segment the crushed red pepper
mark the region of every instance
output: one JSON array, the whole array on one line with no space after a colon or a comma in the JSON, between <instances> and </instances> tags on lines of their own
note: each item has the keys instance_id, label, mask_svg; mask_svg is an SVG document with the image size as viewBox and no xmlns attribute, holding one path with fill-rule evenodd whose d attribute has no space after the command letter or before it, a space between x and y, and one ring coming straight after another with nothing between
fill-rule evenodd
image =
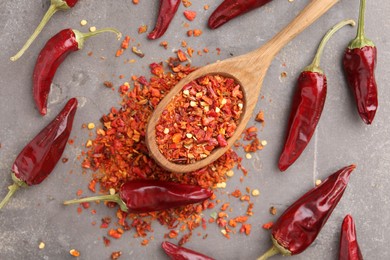
<instances>
[{"instance_id":1,"label":"crushed red pepper","mask_svg":"<svg viewBox=\"0 0 390 260\"><path fill-rule=\"evenodd\" d=\"M236 129L243 110L243 95L240 85L236 83L234 79L225 77L218 75L206 75L185 85L180 93L174 97L172 101L164 110L156 126L156 142L161 153L170 161L181 164L190 164L205 158L209 156L214 149L218 147L224 147L228 145L227 141L234 133Z\"/></svg>"}]
</instances>

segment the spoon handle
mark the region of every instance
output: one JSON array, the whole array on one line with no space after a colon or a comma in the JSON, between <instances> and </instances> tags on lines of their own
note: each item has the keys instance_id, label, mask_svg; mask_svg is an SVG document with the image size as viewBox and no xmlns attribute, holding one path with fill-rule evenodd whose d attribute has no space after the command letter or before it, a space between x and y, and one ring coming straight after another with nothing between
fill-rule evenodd
<instances>
[{"instance_id":1,"label":"spoon handle","mask_svg":"<svg viewBox=\"0 0 390 260\"><path fill-rule=\"evenodd\" d=\"M264 45L258 49L254 51L261 60L265 55L268 59L272 60L277 53L287 44L294 38L324 14L340 0L312 0L298 15L298 16L268 42Z\"/></svg>"}]
</instances>

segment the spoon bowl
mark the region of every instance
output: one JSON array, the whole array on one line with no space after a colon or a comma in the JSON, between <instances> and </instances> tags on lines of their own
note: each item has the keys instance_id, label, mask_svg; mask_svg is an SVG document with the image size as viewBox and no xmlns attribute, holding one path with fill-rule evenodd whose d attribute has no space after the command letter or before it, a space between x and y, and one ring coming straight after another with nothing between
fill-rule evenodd
<instances>
[{"instance_id":1,"label":"spoon bowl","mask_svg":"<svg viewBox=\"0 0 390 260\"><path fill-rule=\"evenodd\" d=\"M229 149L240 136L244 130L255 108L266 73L273 59L281 49L301 32L313 23L340 0L312 0L300 13L294 20L262 47L243 55L228 59L204 66L193 72L183 79L166 95L153 112L148 123L146 134L146 143L151 156L160 166L169 171L183 173L195 171L204 167L215 161ZM235 79L240 86L244 96L244 106L240 121L234 133L227 141L228 146L215 148L208 157L190 164L177 164L168 160L159 150L156 141L156 126L163 111L172 100L182 89L187 84L203 76L212 74L216 74Z\"/></svg>"}]
</instances>

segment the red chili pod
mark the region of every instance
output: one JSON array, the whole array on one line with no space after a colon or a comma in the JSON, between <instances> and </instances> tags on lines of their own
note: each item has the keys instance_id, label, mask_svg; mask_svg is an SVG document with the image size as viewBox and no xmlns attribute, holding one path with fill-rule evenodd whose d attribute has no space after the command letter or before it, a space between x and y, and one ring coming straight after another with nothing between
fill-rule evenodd
<instances>
[{"instance_id":1,"label":"red chili pod","mask_svg":"<svg viewBox=\"0 0 390 260\"><path fill-rule=\"evenodd\" d=\"M9 191L7 195L0 204L0 209L4 206L15 192L21 187L26 187L39 184L52 172L62 155L71 132L74 118L77 108L77 98L71 98L62 110L51 123L50 123L36 136L29 142L19 154L12 167L12 177L14 184L8 187Z\"/></svg>"},{"instance_id":2,"label":"red chili pod","mask_svg":"<svg viewBox=\"0 0 390 260\"><path fill-rule=\"evenodd\" d=\"M358 27L358 32L356 37L349 45L344 55L343 60L344 71L345 71L348 84L354 96L356 103L358 112L363 121L367 124L371 124L375 116L378 106L378 96L377 85L375 77L375 71L377 59L377 49L372 41L365 37L364 28L364 19L366 2L365 0L361 0Z\"/></svg>"},{"instance_id":3,"label":"red chili pod","mask_svg":"<svg viewBox=\"0 0 390 260\"><path fill-rule=\"evenodd\" d=\"M30 46L43 29L44 27L50 19L56 12L60 10L65 11L73 7L77 4L78 0L51 0L51 4L49 8L38 26L34 32L30 37L22 48L17 54L10 58L13 61L15 61L21 57Z\"/></svg>"},{"instance_id":4,"label":"red chili pod","mask_svg":"<svg viewBox=\"0 0 390 260\"><path fill-rule=\"evenodd\" d=\"M323 110L326 98L327 90L327 79L320 66L320 61L324 48L326 44L333 34L346 25L355 25L354 20L344 20L330 29L323 38L320 44L315 57L311 65L307 66L301 74L298 79L296 91L293 100L288 126L288 130L285 143L279 159L278 167L282 171L287 170L300 156L310 141L315 131Z\"/></svg>"},{"instance_id":5,"label":"red chili pod","mask_svg":"<svg viewBox=\"0 0 390 260\"><path fill-rule=\"evenodd\" d=\"M184 247L180 247L172 243L165 241L161 243L161 245L166 254L170 257L171 260L214 260L214 259L202 254L192 250Z\"/></svg>"},{"instance_id":6,"label":"red chili pod","mask_svg":"<svg viewBox=\"0 0 390 260\"><path fill-rule=\"evenodd\" d=\"M49 40L41 51L37 59L33 75L33 94L34 100L39 111L42 115L46 115L47 111L47 105L48 97L53 78L58 68L69 54L83 48L85 40L92 36L105 32L115 32L118 36L118 40L121 36L121 33L115 29L111 28L105 28L94 32L82 33L76 30L68 29L63 30L58 33Z\"/></svg>"},{"instance_id":7,"label":"red chili pod","mask_svg":"<svg viewBox=\"0 0 390 260\"><path fill-rule=\"evenodd\" d=\"M344 218L341 229L340 243L339 256L339 260L363 260L363 257L357 240L355 224L353 219L352 216L348 215Z\"/></svg>"},{"instance_id":8,"label":"red chili pod","mask_svg":"<svg viewBox=\"0 0 390 260\"><path fill-rule=\"evenodd\" d=\"M148 38L152 40L160 38L165 33L169 26L179 7L181 1L179 0L160 0L160 6L156 24L154 29L150 34L149 32Z\"/></svg>"},{"instance_id":9,"label":"red chili pod","mask_svg":"<svg viewBox=\"0 0 390 260\"><path fill-rule=\"evenodd\" d=\"M113 195L106 195L66 201L64 203L65 205L95 201L111 201L117 203L123 212L142 213L165 210L165 209L174 208L204 201L212 195L212 191L197 186L177 183L152 180L136 180L124 183L118 193Z\"/></svg>"},{"instance_id":10,"label":"red chili pod","mask_svg":"<svg viewBox=\"0 0 390 260\"><path fill-rule=\"evenodd\" d=\"M340 200L347 186L351 172L357 167L354 164L341 169L327 178L322 184L314 188L302 196L283 213L272 227L272 237L273 247L257 260L264 260L274 255L280 254L287 256L299 254L308 248L314 241Z\"/></svg>"},{"instance_id":11,"label":"red chili pod","mask_svg":"<svg viewBox=\"0 0 390 260\"><path fill-rule=\"evenodd\" d=\"M231 20L241 15L260 7L266 4L272 0L224 0L211 15L208 21L208 25L210 29L215 29L221 26Z\"/></svg>"}]
</instances>

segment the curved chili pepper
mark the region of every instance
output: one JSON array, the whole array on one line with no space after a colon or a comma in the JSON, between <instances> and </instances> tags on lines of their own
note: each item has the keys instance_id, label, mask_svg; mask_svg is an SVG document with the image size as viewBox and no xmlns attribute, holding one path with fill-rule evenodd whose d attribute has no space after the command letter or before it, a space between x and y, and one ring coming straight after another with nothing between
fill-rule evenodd
<instances>
[{"instance_id":1,"label":"curved chili pepper","mask_svg":"<svg viewBox=\"0 0 390 260\"><path fill-rule=\"evenodd\" d=\"M363 260L363 257L361 252L357 241L355 224L353 219L352 216L348 215L344 218L342 225L340 240L339 260Z\"/></svg>"},{"instance_id":2,"label":"curved chili pepper","mask_svg":"<svg viewBox=\"0 0 390 260\"><path fill-rule=\"evenodd\" d=\"M68 29L63 30L58 33L49 40L41 51L37 59L33 75L33 97L39 112L44 116L47 112L47 103L51 85L54 76L58 68L68 55L72 52L82 49L84 45L85 40L92 36L105 32L115 32L118 36L118 40L121 36L121 33L115 29L111 28L107 28L88 33L82 33L76 30Z\"/></svg>"},{"instance_id":3,"label":"curved chili pepper","mask_svg":"<svg viewBox=\"0 0 390 260\"><path fill-rule=\"evenodd\" d=\"M179 0L161 0L160 5L159 12L156 24L154 29L150 34L149 32L148 38L152 40L160 38L166 31L168 29L169 25L171 22L177 11L181 1Z\"/></svg>"},{"instance_id":4,"label":"curved chili pepper","mask_svg":"<svg viewBox=\"0 0 390 260\"><path fill-rule=\"evenodd\" d=\"M224 0L211 15L208 21L208 25L210 29L215 29L219 27L238 16L239 16L264 5L272 0Z\"/></svg>"},{"instance_id":5,"label":"curved chili pepper","mask_svg":"<svg viewBox=\"0 0 390 260\"><path fill-rule=\"evenodd\" d=\"M289 167L297 160L310 141L314 133L322 113L326 98L327 90L327 80L325 75L319 65L322 53L326 44L333 34L346 25L355 25L354 20L344 20L333 27L326 33L319 46L318 50L312 63L303 70L298 79L295 95L293 99L291 111L288 126L288 131L285 143L281 154L279 160L278 166L281 171L285 171Z\"/></svg>"},{"instance_id":6,"label":"curved chili pepper","mask_svg":"<svg viewBox=\"0 0 390 260\"><path fill-rule=\"evenodd\" d=\"M377 59L377 49L374 43L365 37L364 28L364 21L366 1L365 0L361 0L360 5L358 28L357 36L349 45L344 55L343 60L344 71L345 71L348 84L354 96L356 103L358 112L363 121L367 124L371 124L375 116L378 105L378 97L377 84L375 78L375 70Z\"/></svg>"},{"instance_id":7,"label":"curved chili pepper","mask_svg":"<svg viewBox=\"0 0 390 260\"><path fill-rule=\"evenodd\" d=\"M312 189L301 197L282 214L272 228L272 237L273 247L257 260L264 260L274 255L279 254L287 256L299 254L308 248L314 241L340 200L347 186L351 172L357 167L354 164L341 169L327 178L322 184Z\"/></svg>"},{"instance_id":8,"label":"curved chili pepper","mask_svg":"<svg viewBox=\"0 0 390 260\"><path fill-rule=\"evenodd\" d=\"M0 209L5 205L16 191L21 187L26 187L39 184L51 173L62 155L71 132L74 118L77 108L77 98L71 98L62 110L51 123L50 123L27 144L17 157L12 167L12 177L14 184L8 187L9 191L7 195L0 204Z\"/></svg>"},{"instance_id":9,"label":"curved chili pepper","mask_svg":"<svg viewBox=\"0 0 390 260\"><path fill-rule=\"evenodd\" d=\"M180 247L172 243L166 241L161 243L161 245L166 254L169 256L171 260L214 260L214 259L184 247Z\"/></svg>"},{"instance_id":10,"label":"curved chili pepper","mask_svg":"<svg viewBox=\"0 0 390 260\"><path fill-rule=\"evenodd\" d=\"M78 0L51 0L51 4L49 8L38 26L19 52L11 58L10 57L11 61L15 61L19 59L25 52L30 46L40 33L43 29L44 27L50 19L56 12L60 10L65 11L73 7L77 4Z\"/></svg>"},{"instance_id":11,"label":"curved chili pepper","mask_svg":"<svg viewBox=\"0 0 390 260\"><path fill-rule=\"evenodd\" d=\"M111 201L117 203L123 212L142 213L165 210L165 209L174 208L203 201L212 195L211 191L198 186L151 180L136 180L124 183L118 193L113 195L106 195L66 201L63 203L66 205L85 202L98 201Z\"/></svg>"}]
</instances>

